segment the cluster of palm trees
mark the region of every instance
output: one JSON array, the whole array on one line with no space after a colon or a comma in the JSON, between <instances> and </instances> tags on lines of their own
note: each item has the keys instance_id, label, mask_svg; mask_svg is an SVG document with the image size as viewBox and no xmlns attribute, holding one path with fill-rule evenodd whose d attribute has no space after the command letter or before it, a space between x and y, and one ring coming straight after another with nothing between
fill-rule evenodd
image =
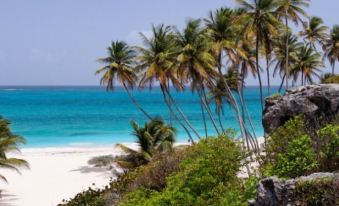
<instances>
[{"instance_id":1,"label":"cluster of palm trees","mask_svg":"<svg viewBox=\"0 0 339 206\"><path fill-rule=\"evenodd\" d=\"M8 153L11 152L19 151L18 145L25 143L25 140L20 136L16 135L12 133L9 127L10 124L8 120L5 119L0 116L0 169L8 169L12 170L19 172L19 168L24 167L28 168L28 164L25 160L17 158L12 158L8 157ZM7 182L6 177L0 173L0 177L3 181Z\"/></svg>"},{"instance_id":2,"label":"cluster of palm trees","mask_svg":"<svg viewBox=\"0 0 339 206\"><path fill-rule=\"evenodd\" d=\"M203 122L205 129L205 136L208 136L206 119L209 118L216 133L220 135L224 133L224 127L220 117L226 104L230 105L235 111L235 117L239 124L243 143L249 148L258 148L252 121L248 111L243 93L246 76L251 75L258 79L260 91L261 108L264 109L264 97L262 76L264 69L267 76L267 94L271 93L270 78L278 74L282 79L279 91L284 87L289 88L290 81L294 86L300 78L302 85L314 83L313 77L319 77L319 73L324 64L322 56L327 58L333 67L333 74L335 63L339 58L339 26L334 26L330 33L320 18L316 17L308 17L304 9L309 6L309 0L237 0L239 9L221 8L210 12L209 16L202 20L189 20L182 31L173 26L160 25L152 27L152 37L140 33L144 45L131 47L122 41L114 41L108 49L108 57L98 59L105 65L96 72L103 73L101 83L106 85L108 90L113 90L116 80L124 87L132 101L145 115L149 120L154 119L138 103L130 93L130 89L136 88L143 89L147 87L151 88L156 84L160 86L164 101L168 108L171 116L175 119L186 132L189 138L193 143L195 138L201 139L202 135L197 132L172 96L173 90L182 91L188 88L199 95ZM294 34L289 26L289 22L302 26L298 35ZM215 106L216 115L212 112L211 105L212 101ZM323 48L324 56L318 49Z\"/></svg>"}]
</instances>

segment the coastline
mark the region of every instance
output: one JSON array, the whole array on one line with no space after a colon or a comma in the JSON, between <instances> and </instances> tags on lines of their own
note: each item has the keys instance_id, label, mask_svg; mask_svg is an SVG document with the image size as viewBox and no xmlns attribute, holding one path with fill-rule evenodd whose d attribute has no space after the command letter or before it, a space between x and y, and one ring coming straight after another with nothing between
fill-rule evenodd
<instances>
[{"instance_id":1,"label":"coastline","mask_svg":"<svg viewBox=\"0 0 339 206\"><path fill-rule=\"evenodd\" d=\"M87 164L91 158L103 155L111 155L115 156L123 154L122 150L112 145L104 146L100 145L96 147L94 146L74 147L68 147L28 148L22 149L21 153L11 153L9 157L18 157L26 159L30 164L30 170L23 169L21 175L12 171L1 171L7 178L9 184L2 184L1 187L3 199L0 200L0 205L7 206L54 206L62 202L63 199L68 199L73 197L78 193L90 187L97 188L102 188L108 184L112 178L117 176L105 168L96 168ZM137 149L137 143L122 143L130 148ZM185 142L177 142L175 146L186 144ZM262 143L262 137L258 138L259 143Z\"/></svg>"}]
</instances>

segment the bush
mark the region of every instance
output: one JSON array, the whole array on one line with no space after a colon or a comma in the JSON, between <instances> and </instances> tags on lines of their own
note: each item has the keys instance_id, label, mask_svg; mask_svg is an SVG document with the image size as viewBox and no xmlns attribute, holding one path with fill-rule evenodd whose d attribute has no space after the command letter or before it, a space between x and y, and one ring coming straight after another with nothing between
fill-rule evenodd
<instances>
[{"instance_id":1,"label":"bush","mask_svg":"<svg viewBox=\"0 0 339 206\"><path fill-rule=\"evenodd\" d=\"M339 135L339 126L335 124L329 124L317 131L315 135L311 132L305 132L305 127L301 117L295 117L287 122L281 127L275 130L268 139L265 148L266 154L263 158L263 163L260 169L263 176L272 176L276 175L280 177L288 177L293 178L298 176L307 175L312 172L330 171L334 171L338 170L339 160L338 161Z\"/></svg>"},{"instance_id":2,"label":"bush","mask_svg":"<svg viewBox=\"0 0 339 206\"><path fill-rule=\"evenodd\" d=\"M338 85L339 81L339 75L326 74L322 77L321 82L323 84L330 84L337 83Z\"/></svg>"},{"instance_id":3,"label":"bush","mask_svg":"<svg viewBox=\"0 0 339 206\"><path fill-rule=\"evenodd\" d=\"M237 177L237 173L243 165L242 165L245 155L241 147L228 138L222 137L217 138L210 138L203 140L197 144L187 149L187 156L180 162L178 172L174 172L166 178L166 187L161 191L157 191L144 186L124 195L119 205L124 206L133 205L247 205L247 199L246 195L253 195L253 184L247 183L249 188L247 193L244 182Z\"/></svg>"},{"instance_id":4,"label":"bush","mask_svg":"<svg viewBox=\"0 0 339 206\"><path fill-rule=\"evenodd\" d=\"M301 182L301 181L297 182L295 190L295 193L293 198L297 206L298 205L305 205L328 206L334 206L339 204L338 196L339 186L339 182L338 175L330 178L321 178L314 180L305 181Z\"/></svg>"},{"instance_id":5,"label":"bush","mask_svg":"<svg viewBox=\"0 0 339 206\"><path fill-rule=\"evenodd\" d=\"M94 157L88 161L88 164L93 165L95 166L93 167L102 167L111 166L111 165L114 161L114 157L111 155L104 155L106 156L102 156Z\"/></svg>"},{"instance_id":6,"label":"bush","mask_svg":"<svg viewBox=\"0 0 339 206\"><path fill-rule=\"evenodd\" d=\"M314 170L317 166L316 156L312 147L312 140L308 135L304 135L290 142L287 147L286 153L281 153L277 155L277 161L273 168L272 173L281 177L296 177L302 175L308 174Z\"/></svg>"}]
</instances>

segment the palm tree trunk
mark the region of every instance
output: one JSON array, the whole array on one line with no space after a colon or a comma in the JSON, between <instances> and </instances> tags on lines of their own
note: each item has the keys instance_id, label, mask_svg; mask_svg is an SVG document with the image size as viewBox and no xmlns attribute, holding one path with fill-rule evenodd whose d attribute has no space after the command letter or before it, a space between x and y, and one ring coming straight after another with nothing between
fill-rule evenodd
<instances>
[{"instance_id":1,"label":"palm tree trunk","mask_svg":"<svg viewBox=\"0 0 339 206\"><path fill-rule=\"evenodd\" d=\"M190 129L193 131L198 138L198 139L202 139L201 138L198 132L196 131L187 118L176 103L173 98L169 92L165 87L164 89L167 94L169 98L169 101L173 103L174 106L181 116Z\"/></svg>"},{"instance_id":2,"label":"palm tree trunk","mask_svg":"<svg viewBox=\"0 0 339 206\"><path fill-rule=\"evenodd\" d=\"M203 106L202 100L200 97L200 104L201 110L203 121L205 133L205 136L207 139L208 135L207 128L205 114Z\"/></svg>"},{"instance_id":3,"label":"palm tree trunk","mask_svg":"<svg viewBox=\"0 0 339 206\"><path fill-rule=\"evenodd\" d=\"M280 85L279 88L278 92L280 93L283 85L284 83L284 81L286 77L286 72L283 77Z\"/></svg>"},{"instance_id":4,"label":"palm tree trunk","mask_svg":"<svg viewBox=\"0 0 339 206\"><path fill-rule=\"evenodd\" d=\"M218 120L219 124L221 129L222 129L222 133L226 132L225 131L225 130L222 123L221 118L221 114L220 113L222 112L218 111L217 110Z\"/></svg>"},{"instance_id":5,"label":"palm tree trunk","mask_svg":"<svg viewBox=\"0 0 339 206\"><path fill-rule=\"evenodd\" d=\"M267 87L268 95L269 97L270 95L270 79L269 64L269 59L267 55L266 56L266 65L267 69L266 67L267 73L267 83L268 89Z\"/></svg>"},{"instance_id":6,"label":"palm tree trunk","mask_svg":"<svg viewBox=\"0 0 339 206\"><path fill-rule=\"evenodd\" d=\"M285 67L285 73L284 77L286 77L286 84L287 90L288 88L288 74L287 76L285 75L290 73L289 72L289 49L288 28L288 22L287 9L285 12L285 18L286 34L286 53L285 60L286 58ZM279 91L280 93L280 90Z\"/></svg>"},{"instance_id":7,"label":"palm tree trunk","mask_svg":"<svg viewBox=\"0 0 339 206\"><path fill-rule=\"evenodd\" d=\"M166 95L164 88L162 85L160 85L164 100L170 112L174 117L177 121L183 128L189 137L189 138L192 143L194 143L194 140L191 135L189 131L186 127L186 126L182 124L182 123L175 113L174 112L170 102L167 98Z\"/></svg>"},{"instance_id":8,"label":"palm tree trunk","mask_svg":"<svg viewBox=\"0 0 339 206\"><path fill-rule=\"evenodd\" d=\"M301 85L304 86L304 73L305 72L301 71Z\"/></svg>"},{"instance_id":9,"label":"palm tree trunk","mask_svg":"<svg viewBox=\"0 0 339 206\"><path fill-rule=\"evenodd\" d=\"M220 135L221 134L214 119L209 106L207 102L207 99L204 87L203 85L202 88L200 91L200 97L202 100L203 104L206 109L209 116L213 125L215 128L218 135Z\"/></svg>"},{"instance_id":10,"label":"palm tree trunk","mask_svg":"<svg viewBox=\"0 0 339 206\"><path fill-rule=\"evenodd\" d=\"M332 75L334 75L335 65L335 61L332 66Z\"/></svg>"},{"instance_id":11,"label":"palm tree trunk","mask_svg":"<svg viewBox=\"0 0 339 206\"><path fill-rule=\"evenodd\" d=\"M263 95L262 87L262 83L260 71L259 64L259 41L258 37L259 35L257 31L256 47L256 67L258 75L259 86L260 94L260 99L262 112L264 110Z\"/></svg>"},{"instance_id":12,"label":"palm tree trunk","mask_svg":"<svg viewBox=\"0 0 339 206\"><path fill-rule=\"evenodd\" d=\"M150 120L154 119L141 107L133 97L130 92L126 85L124 83L123 86L128 95L131 100L140 111Z\"/></svg>"}]
</instances>

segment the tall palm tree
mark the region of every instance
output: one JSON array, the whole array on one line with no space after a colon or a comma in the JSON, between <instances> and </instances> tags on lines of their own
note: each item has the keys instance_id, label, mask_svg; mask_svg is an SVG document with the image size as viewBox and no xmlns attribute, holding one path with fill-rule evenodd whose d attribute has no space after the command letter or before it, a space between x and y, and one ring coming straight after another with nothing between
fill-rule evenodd
<instances>
[{"instance_id":1,"label":"tall palm tree","mask_svg":"<svg viewBox=\"0 0 339 206\"><path fill-rule=\"evenodd\" d=\"M301 17L306 17L307 15L304 9L308 7L309 5L309 1L311 0L279 0L278 3L277 11L278 19L282 21L285 21L285 30L286 36L284 37L289 37L286 35L291 32L290 31L289 24L288 25L289 20L298 25L298 23L303 23L303 18ZM290 65L289 60L289 39L287 38L285 40L285 69L284 67L286 75L284 77L286 78L286 82L288 82L288 73L286 73L290 70L289 65ZM288 84L286 84L286 87L288 87ZM287 79L286 77L287 74Z\"/></svg>"},{"instance_id":2,"label":"tall palm tree","mask_svg":"<svg viewBox=\"0 0 339 206\"><path fill-rule=\"evenodd\" d=\"M244 139L248 139L245 130L246 125L241 112L246 105L243 104L239 105L232 91L234 89L233 85L229 85L230 81L227 81L222 70L224 61L223 56L224 52L228 60L231 64L240 64L239 61L244 60L242 64L244 66L248 66L248 64L251 61L243 49L244 41L237 37L240 35L241 23L237 24L235 21L239 15L243 14L245 10L239 9L234 10L227 8L222 8L211 12L208 18L205 19L205 23L207 28L207 32L209 37L213 43L212 52L215 57L219 74L215 87L210 88L212 99L215 103L218 116L220 121L220 111L218 114L218 111L222 110L222 106L223 98L235 110L241 131L241 135ZM249 62L245 63L247 59ZM238 87L242 89L244 87ZM240 102L244 104L244 101Z\"/></svg>"},{"instance_id":3,"label":"tall palm tree","mask_svg":"<svg viewBox=\"0 0 339 206\"><path fill-rule=\"evenodd\" d=\"M322 18L318 17L311 17L310 21L309 22L304 24L304 30L300 32L300 34L308 44L314 48L316 48L316 44L323 45L327 38L328 38L328 34L327 33L328 27L324 25Z\"/></svg>"},{"instance_id":4,"label":"tall palm tree","mask_svg":"<svg viewBox=\"0 0 339 206\"><path fill-rule=\"evenodd\" d=\"M313 84L313 76L320 78L319 74L320 68L324 66L320 54L316 52L316 51L312 46L308 45L304 45L300 47L299 47L297 51L296 60L295 64L292 70L292 73L294 77L295 82L298 78L299 74L301 74L301 84L304 85L307 83L309 84Z\"/></svg>"},{"instance_id":5,"label":"tall palm tree","mask_svg":"<svg viewBox=\"0 0 339 206\"><path fill-rule=\"evenodd\" d=\"M130 93L129 88L133 88L137 81L137 75L136 75L133 67L135 63L136 52L123 41L116 41L111 43L111 46L107 48L108 56L103 58L98 59L99 62L106 65L97 70L95 74L99 74L104 73L100 81L102 85L106 85L106 89L109 91L113 91L115 87L115 82L116 80L123 86L129 97L136 106L147 118L151 120L152 118L137 102Z\"/></svg>"},{"instance_id":6,"label":"tall palm tree","mask_svg":"<svg viewBox=\"0 0 339 206\"><path fill-rule=\"evenodd\" d=\"M140 87L143 88L147 85L151 88L155 82L159 82L165 103L166 103L170 111L171 115L173 115L178 122L184 129L192 142L194 141L187 127L191 129L198 138L200 138L200 136L190 123L187 118L176 104L174 100L171 96L169 90L169 84L173 85L177 90L182 90L184 86L177 76L178 71L177 62L176 58L179 51L179 49L174 39L174 36L169 26L159 25L161 26L153 26L152 29L153 36L151 38L147 38L145 35L141 34L145 47L138 47L140 54L138 58L140 62L138 67L145 71L140 81ZM176 115L173 109L173 104L174 107L179 113L186 125L182 123L180 118Z\"/></svg>"},{"instance_id":7,"label":"tall palm tree","mask_svg":"<svg viewBox=\"0 0 339 206\"><path fill-rule=\"evenodd\" d=\"M29 166L27 162L25 160L16 158L11 158L7 156L8 153L14 151L20 151L19 149L19 145L25 143L25 140L21 136L13 134L10 129L10 122L2 117L0 115L0 168L3 169L8 169L13 170L19 173L20 173L19 168L28 168ZM1 179L6 182L7 182L6 178L2 175L0 173L0 179Z\"/></svg>"},{"instance_id":8,"label":"tall palm tree","mask_svg":"<svg viewBox=\"0 0 339 206\"><path fill-rule=\"evenodd\" d=\"M329 38L325 41L323 48L324 52L324 57L326 57L330 63L332 67L332 75L334 75L335 66L335 62L338 61L339 61L339 25L334 25L332 29L331 30Z\"/></svg>"},{"instance_id":9,"label":"tall palm tree","mask_svg":"<svg viewBox=\"0 0 339 206\"><path fill-rule=\"evenodd\" d=\"M210 52L211 45L204 33L200 20L190 20L182 33L178 31L176 32L177 42L181 48L180 52L178 56L179 68L180 68L179 73L184 82L189 83L192 91L196 90L200 97L201 103L206 110L214 126L217 133L220 134L220 132L215 122L209 107L206 101L206 95L205 90L206 86L213 85L213 80L217 76L217 72L215 69L215 60L213 56Z\"/></svg>"},{"instance_id":10,"label":"tall palm tree","mask_svg":"<svg viewBox=\"0 0 339 206\"><path fill-rule=\"evenodd\" d=\"M262 111L264 106L263 99L262 83L260 70L259 63L259 54L261 46L263 46L265 52L266 60L269 58L269 54L272 48L272 37L276 36L278 32L279 24L280 24L276 17L276 9L278 5L276 0L250 0L250 2L243 0L236 0L245 11L245 13L240 18L244 23L243 29L244 31L244 36L248 38L255 35L256 47L256 66L259 83L260 91L260 96ZM268 77L268 87L270 87ZM269 72L267 66L267 72Z\"/></svg>"},{"instance_id":11,"label":"tall palm tree","mask_svg":"<svg viewBox=\"0 0 339 206\"><path fill-rule=\"evenodd\" d=\"M289 78L290 72L296 60L297 50L301 45L302 44L298 42L298 37L289 32L287 33L282 33L274 42L274 55L275 57L273 63L275 63L274 74L273 72L274 77L278 72L282 80L279 88L279 92L280 92L284 83L284 80ZM287 63L290 66L286 66ZM289 46L286 48L286 44L287 45ZM286 53L286 49L289 51L287 52ZM285 55L288 54L288 56Z\"/></svg>"},{"instance_id":12,"label":"tall palm tree","mask_svg":"<svg viewBox=\"0 0 339 206\"><path fill-rule=\"evenodd\" d=\"M130 122L133 128L133 135L137 138L136 142L139 146L139 150L135 150L121 144L116 145L120 148L127 154L117 158L116 161L120 166L126 169L132 169L137 167L143 164L146 164L152 160L152 158L155 154L165 152L171 150L175 141L176 132L175 128L171 126L166 124L163 119L159 118L152 118L154 119L146 123L145 123L144 127L140 127L138 123L134 121Z\"/></svg>"}]
</instances>

